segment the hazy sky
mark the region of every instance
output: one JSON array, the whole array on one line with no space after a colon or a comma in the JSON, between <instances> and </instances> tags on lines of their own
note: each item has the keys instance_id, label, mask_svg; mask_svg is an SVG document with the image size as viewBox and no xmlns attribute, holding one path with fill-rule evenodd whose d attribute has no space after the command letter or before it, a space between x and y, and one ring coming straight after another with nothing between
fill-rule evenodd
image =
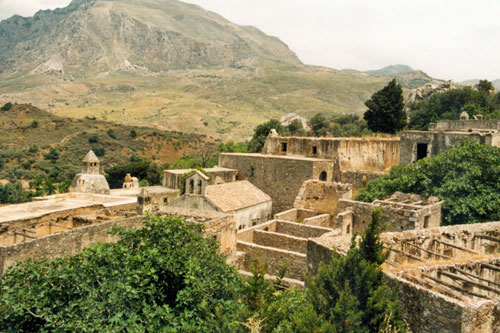
<instances>
[{"instance_id":1,"label":"hazy sky","mask_svg":"<svg viewBox=\"0 0 500 333\"><path fill-rule=\"evenodd\" d=\"M416 69L421 69L434 77L459 81L474 78L500 79L500 0L287 0L184 0L220 14L234 23L255 26L268 34L279 37L297 54L304 63L332 67L337 69L352 68L364 70L380 68L392 64L407 64ZM69 4L70 0L0 0L0 20L15 14L26 16L32 15L39 9L62 7Z\"/></svg>"}]
</instances>

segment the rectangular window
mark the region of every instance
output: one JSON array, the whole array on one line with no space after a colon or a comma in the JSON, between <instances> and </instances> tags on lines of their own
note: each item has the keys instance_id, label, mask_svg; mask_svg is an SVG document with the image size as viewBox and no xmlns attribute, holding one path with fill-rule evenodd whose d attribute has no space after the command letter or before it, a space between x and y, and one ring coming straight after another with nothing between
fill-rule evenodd
<instances>
[{"instance_id":1,"label":"rectangular window","mask_svg":"<svg viewBox=\"0 0 500 333\"><path fill-rule=\"evenodd\" d=\"M312 149L312 153L313 155L317 155L317 146L313 146Z\"/></svg>"},{"instance_id":2,"label":"rectangular window","mask_svg":"<svg viewBox=\"0 0 500 333\"><path fill-rule=\"evenodd\" d=\"M426 143L417 143L417 161L426 157L427 157L428 144Z\"/></svg>"},{"instance_id":3,"label":"rectangular window","mask_svg":"<svg viewBox=\"0 0 500 333\"><path fill-rule=\"evenodd\" d=\"M281 152L282 152L286 153L287 151L287 144L288 143L285 142L281 143Z\"/></svg>"}]
</instances>

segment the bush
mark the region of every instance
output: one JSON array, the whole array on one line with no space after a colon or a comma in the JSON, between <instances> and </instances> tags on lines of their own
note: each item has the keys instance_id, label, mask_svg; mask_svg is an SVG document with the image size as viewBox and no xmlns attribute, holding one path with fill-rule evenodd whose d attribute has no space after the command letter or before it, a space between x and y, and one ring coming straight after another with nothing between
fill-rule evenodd
<instances>
[{"instance_id":1,"label":"bush","mask_svg":"<svg viewBox=\"0 0 500 333\"><path fill-rule=\"evenodd\" d=\"M218 245L213 239L200 237L202 226L189 224L176 217L163 218L151 217L145 223L145 227L138 230L115 229L113 233L122 237L118 242L95 245L70 258L60 258L52 260L31 260L10 268L0 277L0 308L0 330L5 331L32 332L43 331L94 331L98 332L141 331L198 332L237 331L240 325L236 317L239 309L237 291L241 280L235 269L227 264L223 255L218 253Z\"/></svg>"},{"instance_id":2,"label":"bush","mask_svg":"<svg viewBox=\"0 0 500 333\"><path fill-rule=\"evenodd\" d=\"M59 152L57 149L53 148L51 148L49 152L46 154L44 154L44 159L50 161L54 162L58 160L59 158Z\"/></svg>"},{"instance_id":3,"label":"bush","mask_svg":"<svg viewBox=\"0 0 500 333\"><path fill-rule=\"evenodd\" d=\"M97 134L92 134L90 137L89 135L88 142L92 144L94 143L97 143L99 140L99 138Z\"/></svg>"},{"instance_id":4,"label":"bush","mask_svg":"<svg viewBox=\"0 0 500 333\"><path fill-rule=\"evenodd\" d=\"M500 220L500 169L500 148L476 143L471 141L467 141L458 144L454 147L432 158L425 158L415 163L402 167L394 167L389 174L376 179L370 182L365 189L361 190L356 199L363 201L370 202L376 199L385 199L397 191L419 194L425 196L436 196L443 200L443 215L444 223L448 225L494 221Z\"/></svg>"},{"instance_id":5,"label":"bush","mask_svg":"<svg viewBox=\"0 0 500 333\"><path fill-rule=\"evenodd\" d=\"M113 139L116 139L116 137L117 139L116 134L113 129L108 129L107 132L108 136Z\"/></svg>"},{"instance_id":6,"label":"bush","mask_svg":"<svg viewBox=\"0 0 500 333\"><path fill-rule=\"evenodd\" d=\"M11 102L7 102L7 103L3 105L0 109L2 111L9 111L12 107L13 106Z\"/></svg>"},{"instance_id":7,"label":"bush","mask_svg":"<svg viewBox=\"0 0 500 333\"><path fill-rule=\"evenodd\" d=\"M132 138L136 138L137 136L136 130L134 129L133 128L130 132L130 137Z\"/></svg>"}]
</instances>

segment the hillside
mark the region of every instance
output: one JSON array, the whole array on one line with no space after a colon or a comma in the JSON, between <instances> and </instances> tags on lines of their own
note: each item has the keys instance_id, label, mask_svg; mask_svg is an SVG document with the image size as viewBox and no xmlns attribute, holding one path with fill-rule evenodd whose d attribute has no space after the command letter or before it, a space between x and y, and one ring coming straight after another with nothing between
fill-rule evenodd
<instances>
[{"instance_id":1,"label":"hillside","mask_svg":"<svg viewBox=\"0 0 500 333\"><path fill-rule=\"evenodd\" d=\"M480 80L478 79L470 79L472 80L468 80L460 82L461 85L472 86L474 86L479 83ZM496 80L491 81L494 87L497 91L500 91L500 79L496 79Z\"/></svg>"},{"instance_id":2,"label":"hillside","mask_svg":"<svg viewBox=\"0 0 500 333\"><path fill-rule=\"evenodd\" d=\"M33 18L16 16L0 22L0 105L7 102L30 103L58 115L76 118L94 117L127 125L156 127L165 130L204 134L217 139L243 140L250 137L255 126L268 120L294 112L307 118L319 112L327 114L362 114L365 110L364 101L391 80L391 75L367 75L363 73L351 73L320 67L303 65L294 53L277 38L266 35L254 27L238 26L213 13L196 6L172 0L75 0L66 8L38 12ZM433 80L422 72L414 71L397 75L404 88L412 89Z\"/></svg>"},{"instance_id":3,"label":"hillside","mask_svg":"<svg viewBox=\"0 0 500 333\"><path fill-rule=\"evenodd\" d=\"M99 153L103 168L126 162L134 155L155 160L158 163L173 162L186 154L194 154L204 149L215 149L214 142L201 135L161 131L150 128L126 126L87 118L83 119L75 119L59 117L29 105L14 105L8 110L0 111L0 179L21 180L30 180L40 173L51 174L60 181L72 176L75 172L79 172L81 165L81 161L90 148ZM58 153L58 157L54 162L46 156L54 148Z\"/></svg>"}]
</instances>

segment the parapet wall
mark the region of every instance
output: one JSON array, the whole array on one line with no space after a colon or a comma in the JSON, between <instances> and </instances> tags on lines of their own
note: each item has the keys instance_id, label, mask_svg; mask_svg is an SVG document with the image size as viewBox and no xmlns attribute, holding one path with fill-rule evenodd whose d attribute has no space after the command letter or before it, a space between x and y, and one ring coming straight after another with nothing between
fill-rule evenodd
<instances>
[{"instance_id":1,"label":"parapet wall","mask_svg":"<svg viewBox=\"0 0 500 333\"><path fill-rule=\"evenodd\" d=\"M17 244L10 246L0 247L0 274L3 274L6 268L14 264L18 261L23 261L28 258L39 259L51 259L59 257L68 257L78 253L84 248L89 246L98 242L112 242L117 240L116 236L108 234L108 230L113 227L123 227L128 229L139 228L143 226L143 217L133 217L109 222L105 222L95 225L80 228Z\"/></svg>"},{"instance_id":2,"label":"parapet wall","mask_svg":"<svg viewBox=\"0 0 500 333\"><path fill-rule=\"evenodd\" d=\"M325 138L303 137L285 137L269 135L267 139L263 150L263 154L270 155L293 155L309 157L313 157L332 160L339 166L340 170L352 170L377 171L382 172L390 170L394 165L399 165L399 138Z\"/></svg>"},{"instance_id":3,"label":"parapet wall","mask_svg":"<svg viewBox=\"0 0 500 333\"><path fill-rule=\"evenodd\" d=\"M497 120L486 120L482 119L480 120L471 119L467 120L440 120L436 123L429 126L429 130L454 131L460 131L477 130L475 129L484 130L500 130L500 122Z\"/></svg>"}]
</instances>

